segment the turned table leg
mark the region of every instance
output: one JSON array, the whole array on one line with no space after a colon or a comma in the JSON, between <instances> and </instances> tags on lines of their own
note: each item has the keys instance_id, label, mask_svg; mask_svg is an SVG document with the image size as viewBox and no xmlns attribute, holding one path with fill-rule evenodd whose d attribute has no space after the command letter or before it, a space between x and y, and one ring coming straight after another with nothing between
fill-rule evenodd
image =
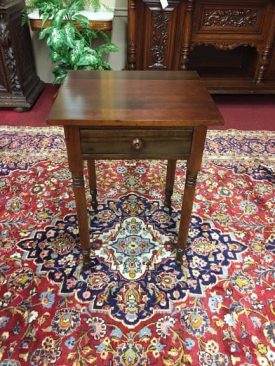
<instances>
[{"instance_id":1,"label":"turned table leg","mask_svg":"<svg viewBox=\"0 0 275 366\"><path fill-rule=\"evenodd\" d=\"M165 200L164 202L165 206L171 208L171 196L172 198L174 184L176 167L176 160L168 160L167 166L166 181L165 196Z\"/></svg>"},{"instance_id":2,"label":"turned table leg","mask_svg":"<svg viewBox=\"0 0 275 366\"><path fill-rule=\"evenodd\" d=\"M195 195L195 191L197 175L200 170L204 147L207 129L206 127L201 126L194 128L192 142L191 153L187 161L187 167L185 185L182 204L180 221L177 248L176 260L178 263L182 263L182 257L184 252L187 247L187 242L190 222L191 218L193 203Z\"/></svg>"},{"instance_id":3,"label":"turned table leg","mask_svg":"<svg viewBox=\"0 0 275 366\"><path fill-rule=\"evenodd\" d=\"M83 258L83 268L85 269L89 267L90 263L90 249L89 226L89 220L87 212L87 205L86 200L84 180L83 171L83 161L81 156L80 145L80 140L79 129L76 127L70 127L64 127L67 150L68 156L69 168L72 174L73 185L73 189L75 196L77 214L79 229L79 235Z\"/></svg>"},{"instance_id":4,"label":"turned table leg","mask_svg":"<svg viewBox=\"0 0 275 366\"><path fill-rule=\"evenodd\" d=\"M91 197L92 199L92 207L96 212L97 210L98 205L97 198L96 179L96 175L95 160L88 160L87 162L88 172L89 184Z\"/></svg>"}]
</instances>

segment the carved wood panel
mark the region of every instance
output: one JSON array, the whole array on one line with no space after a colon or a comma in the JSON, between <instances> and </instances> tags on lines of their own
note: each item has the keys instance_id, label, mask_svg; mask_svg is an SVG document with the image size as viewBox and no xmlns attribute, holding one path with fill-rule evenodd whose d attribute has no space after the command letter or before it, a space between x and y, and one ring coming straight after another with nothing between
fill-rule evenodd
<instances>
[{"instance_id":1,"label":"carved wood panel","mask_svg":"<svg viewBox=\"0 0 275 366\"><path fill-rule=\"evenodd\" d=\"M199 21L196 25L195 31L199 33L202 32L212 32L214 31L218 33L234 32L239 33L259 33L263 27L264 15L261 8L253 6L248 7L240 6L234 6L230 7L226 6L218 6L220 7L208 6L203 4L197 8L197 18Z\"/></svg>"},{"instance_id":2,"label":"carved wood panel","mask_svg":"<svg viewBox=\"0 0 275 366\"><path fill-rule=\"evenodd\" d=\"M236 28L249 27L255 28L257 22L257 18L258 12L254 9L238 8L240 9L204 9L203 17L202 26L207 27L232 27Z\"/></svg>"},{"instance_id":3,"label":"carved wood panel","mask_svg":"<svg viewBox=\"0 0 275 366\"><path fill-rule=\"evenodd\" d=\"M176 33L176 26L177 10L180 4L180 1L174 2L170 1L168 7L163 11L159 3L155 2L144 2L144 26L146 31L140 41L139 45L143 50L144 58L139 60L141 61L138 66L144 69L149 69L168 70L173 68L174 61L173 56L173 51L175 48L177 38Z\"/></svg>"},{"instance_id":4,"label":"carved wood panel","mask_svg":"<svg viewBox=\"0 0 275 366\"><path fill-rule=\"evenodd\" d=\"M17 72L17 66L14 51L12 47L12 43L10 31L10 26L9 26L7 17L5 13L0 13L0 41L1 53L3 58L4 66L7 72L7 77L6 79L8 84L6 89L13 94L22 96L23 94L22 88Z\"/></svg>"},{"instance_id":5,"label":"carved wood panel","mask_svg":"<svg viewBox=\"0 0 275 366\"><path fill-rule=\"evenodd\" d=\"M150 68L167 68L166 56L167 52L168 38L168 30L170 13L166 12L153 11L152 16L152 37L151 41L152 41L150 49L151 57L151 64L147 66Z\"/></svg>"},{"instance_id":6,"label":"carved wood panel","mask_svg":"<svg viewBox=\"0 0 275 366\"><path fill-rule=\"evenodd\" d=\"M0 93L3 92L8 92L8 84L7 79L5 76L6 74L5 69L6 71L5 59L3 51L1 45L0 48Z\"/></svg>"},{"instance_id":7,"label":"carved wood panel","mask_svg":"<svg viewBox=\"0 0 275 366\"><path fill-rule=\"evenodd\" d=\"M43 84L39 79L35 72L35 68L30 35L28 25L22 26L21 21L22 14L21 13L25 3L24 0L13 0L12 2L0 0L0 107L12 107L20 109L29 108L33 103L43 88Z\"/></svg>"}]
</instances>

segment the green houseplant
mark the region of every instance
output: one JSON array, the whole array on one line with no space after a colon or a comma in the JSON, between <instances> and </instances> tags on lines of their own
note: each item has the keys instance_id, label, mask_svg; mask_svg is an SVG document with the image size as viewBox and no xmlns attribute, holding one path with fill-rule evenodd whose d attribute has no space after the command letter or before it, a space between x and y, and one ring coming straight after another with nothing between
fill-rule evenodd
<instances>
[{"instance_id":1,"label":"green houseplant","mask_svg":"<svg viewBox=\"0 0 275 366\"><path fill-rule=\"evenodd\" d=\"M101 8L101 4L100 0L84 0L84 7L93 9L93 10L97 11Z\"/></svg>"},{"instance_id":2,"label":"green houseplant","mask_svg":"<svg viewBox=\"0 0 275 366\"><path fill-rule=\"evenodd\" d=\"M55 83L61 83L65 78L69 70L107 70L111 68L105 58L108 53L118 51L117 46L110 42L107 32L99 31L90 28L90 23L87 17L79 14L87 2L97 11L100 7L100 0L30 0L27 4L26 9L26 13L37 8L42 19L42 28L39 34L39 39L45 39L49 49L49 55L54 65L53 71Z\"/></svg>"}]
</instances>

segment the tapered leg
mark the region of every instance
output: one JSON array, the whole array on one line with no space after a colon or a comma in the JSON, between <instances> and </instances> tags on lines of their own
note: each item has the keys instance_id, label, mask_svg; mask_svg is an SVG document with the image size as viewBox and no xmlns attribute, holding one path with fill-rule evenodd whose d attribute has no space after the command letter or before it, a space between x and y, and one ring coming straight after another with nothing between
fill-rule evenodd
<instances>
[{"instance_id":1,"label":"tapered leg","mask_svg":"<svg viewBox=\"0 0 275 366\"><path fill-rule=\"evenodd\" d=\"M72 174L73 185L73 189L75 196L77 214L79 229L79 234L83 258L83 266L85 270L90 264L90 247L89 228L89 224L87 210L87 205L86 201L84 181L83 170L83 161L81 156L80 145L80 141L79 128L75 127L64 127L65 136L69 163L69 168Z\"/></svg>"},{"instance_id":2,"label":"tapered leg","mask_svg":"<svg viewBox=\"0 0 275 366\"><path fill-rule=\"evenodd\" d=\"M174 184L176 167L176 160L168 160L167 167L166 181L165 196L165 200L164 205L170 208L171 208L171 196L172 198Z\"/></svg>"},{"instance_id":3,"label":"tapered leg","mask_svg":"<svg viewBox=\"0 0 275 366\"><path fill-rule=\"evenodd\" d=\"M96 181L96 177L95 160L88 160L87 162L88 172L89 182L90 192L92 200L92 208L96 211L98 206L97 197Z\"/></svg>"},{"instance_id":4,"label":"tapered leg","mask_svg":"<svg viewBox=\"0 0 275 366\"><path fill-rule=\"evenodd\" d=\"M195 198L195 191L197 175L200 170L203 152L207 129L206 127L201 126L194 128L191 151L190 157L187 162L187 168L185 186L183 197L179 230L177 248L177 253L176 258L177 262L182 263L182 257L187 245L188 234L192 211L194 196Z\"/></svg>"}]
</instances>

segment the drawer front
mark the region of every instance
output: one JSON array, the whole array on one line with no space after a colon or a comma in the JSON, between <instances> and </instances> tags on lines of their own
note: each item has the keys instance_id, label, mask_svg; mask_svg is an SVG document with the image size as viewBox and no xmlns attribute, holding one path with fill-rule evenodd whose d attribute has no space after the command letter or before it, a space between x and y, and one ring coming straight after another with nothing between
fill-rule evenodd
<instances>
[{"instance_id":1,"label":"drawer front","mask_svg":"<svg viewBox=\"0 0 275 366\"><path fill-rule=\"evenodd\" d=\"M95 130L91 129L80 129L81 143L81 151L84 158L109 159L118 159L122 158L133 159L176 159L185 158L190 154L192 138L192 129L176 130L161 129L145 130L134 129L132 130L120 129L116 130L112 129Z\"/></svg>"},{"instance_id":2,"label":"drawer front","mask_svg":"<svg viewBox=\"0 0 275 366\"><path fill-rule=\"evenodd\" d=\"M194 29L195 33L203 34L211 32L215 32L215 36L218 34L234 33L235 34L261 34L263 30L265 10L266 8L253 5L249 6L249 5L244 6L238 5L227 5L229 6L214 4L216 5L212 5L201 3L195 11L195 16Z\"/></svg>"}]
</instances>

